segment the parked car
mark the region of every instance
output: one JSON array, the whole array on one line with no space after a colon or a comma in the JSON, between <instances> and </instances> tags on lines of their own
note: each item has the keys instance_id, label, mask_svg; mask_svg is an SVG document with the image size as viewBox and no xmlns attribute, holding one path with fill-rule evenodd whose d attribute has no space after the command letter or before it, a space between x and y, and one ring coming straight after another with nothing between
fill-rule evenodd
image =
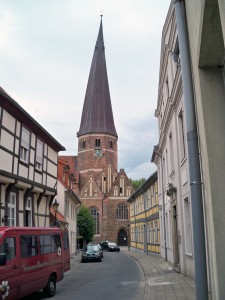
<instances>
[{"instance_id":1,"label":"parked car","mask_svg":"<svg viewBox=\"0 0 225 300\"><path fill-rule=\"evenodd\" d=\"M97 245L98 246L100 250L101 256L103 259L103 250L100 244L95 242L89 242L88 245Z\"/></svg>"},{"instance_id":2,"label":"parked car","mask_svg":"<svg viewBox=\"0 0 225 300\"><path fill-rule=\"evenodd\" d=\"M108 250L108 245L109 241L102 241L100 244L100 245L102 248L102 250Z\"/></svg>"},{"instance_id":3,"label":"parked car","mask_svg":"<svg viewBox=\"0 0 225 300\"><path fill-rule=\"evenodd\" d=\"M120 250L120 249L116 243L109 242L108 245L108 251L111 252L119 252Z\"/></svg>"},{"instance_id":4,"label":"parked car","mask_svg":"<svg viewBox=\"0 0 225 300\"><path fill-rule=\"evenodd\" d=\"M82 262L89 261L97 261L101 262L102 259L101 254L99 247L95 244L88 244L83 250L81 256L81 260Z\"/></svg>"}]
</instances>

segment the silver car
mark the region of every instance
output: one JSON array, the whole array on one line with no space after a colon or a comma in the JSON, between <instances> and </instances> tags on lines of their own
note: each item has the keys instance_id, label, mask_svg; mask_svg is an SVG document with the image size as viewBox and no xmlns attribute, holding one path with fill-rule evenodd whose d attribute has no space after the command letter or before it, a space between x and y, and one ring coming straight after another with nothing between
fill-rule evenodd
<instances>
[{"instance_id":1,"label":"silver car","mask_svg":"<svg viewBox=\"0 0 225 300\"><path fill-rule=\"evenodd\" d=\"M100 250L98 246L93 244L89 244L91 245L87 245L83 250L81 256L81 260L82 262L93 261L97 261L101 262L102 258L101 259L101 254Z\"/></svg>"}]
</instances>

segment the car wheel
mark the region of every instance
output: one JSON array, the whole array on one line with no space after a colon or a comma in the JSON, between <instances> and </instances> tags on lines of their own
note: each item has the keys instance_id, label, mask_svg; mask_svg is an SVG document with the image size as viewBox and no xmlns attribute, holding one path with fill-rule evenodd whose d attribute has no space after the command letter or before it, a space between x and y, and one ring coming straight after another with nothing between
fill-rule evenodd
<instances>
[{"instance_id":1,"label":"car wheel","mask_svg":"<svg viewBox=\"0 0 225 300\"><path fill-rule=\"evenodd\" d=\"M53 297L55 293L56 289L56 279L54 275L51 275L49 278L47 286L44 289L44 294L48 297Z\"/></svg>"},{"instance_id":2,"label":"car wheel","mask_svg":"<svg viewBox=\"0 0 225 300\"><path fill-rule=\"evenodd\" d=\"M103 261L101 260L103 259L99 258L99 262Z\"/></svg>"}]
</instances>

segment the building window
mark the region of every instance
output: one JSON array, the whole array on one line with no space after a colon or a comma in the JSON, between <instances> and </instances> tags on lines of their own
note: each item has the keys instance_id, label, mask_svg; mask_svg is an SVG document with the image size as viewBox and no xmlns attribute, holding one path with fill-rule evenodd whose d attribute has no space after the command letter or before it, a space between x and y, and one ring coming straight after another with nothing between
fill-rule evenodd
<instances>
[{"instance_id":1,"label":"building window","mask_svg":"<svg viewBox=\"0 0 225 300\"><path fill-rule=\"evenodd\" d=\"M110 142L110 148L113 148L113 143L111 139Z\"/></svg>"},{"instance_id":2,"label":"building window","mask_svg":"<svg viewBox=\"0 0 225 300\"><path fill-rule=\"evenodd\" d=\"M42 170L43 156L43 143L38 139L37 138L36 154L36 161L35 165L36 169L37 169L41 171Z\"/></svg>"},{"instance_id":3,"label":"building window","mask_svg":"<svg viewBox=\"0 0 225 300\"><path fill-rule=\"evenodd\" d=\"M8 219L7 226L16 226L16 193L12 193L12 191L9 196L8 209Z\"/></svg>"},{"instance_id":4,"label":"building window","mask_svg":"<svg viewBox=\"0 0 225 300\"><path fill-rule=\"evenodd\" d=\"M184 123L184 119L182 110L181 110L178 116L178 121L179 137L180 152L180 156L181 160L183 160L186 154L185 147L185 138Z\"/></svg>"},{"instance_id":5,"label":"building window","mask_svg":"<svg viewBox=\"0 0 225 300\"><path fill-rule=\"evenodd\" d=\"M175 45L174 50L172 53L173 60L177 66L180 66L180 55L179 44L178 37L177 37Z\"/></svg>"},{"instance_id":6,"label":"building window","mask_svg":"<svg viewBox=\"0 0 225 300\"><path fill-rule=\"evenodd\" d=\"M30 132L23 127L22 128L21 142L20 151L20 160L26 163L28 163L29 156L30 142Z\"/></svg>"},{"instance_id":7,"label":"building window","mask_svg":"<svg viewBox=\"0 0 225 300\"><path fill-rule=\"evenodd\" d=\"M30 227L32 226L32 198L30 197L28 197L26 201L25 210L25 226Z\"/></svg>"},{"instance_id":8,"label":"building window","mask_svg":"<svg viewBox=\"0 0 225 300\"><path fill-rule=\"evenodd\" d=\"M171 171L170 169L171 172L171 174L174 169L174 157L173 152L174 154L173 148L173 144L172 133L170 133L169 136L169 143L170 159L170 167Z\"/></svg>"},{"instance_id":9,"label":"building window","mask_svg":"<svg viewBox=\"0 0 225 300\"><path fill-rule=\"evenodd\" d=\"M69 201L67 197L65 200L65 207L66 217L69 217Z\"/></svg>"},{"instance_id":10,"label":"building window","mask_svg":"<svg viewBox=\"0 0 225 300\"><path fill-rule=\"evenodd\" d=\"M99 233L99 212L95 207L91 207L90 210L92 216L94 220L95 226L95 235L98 235Z\"/></svg>"},{"instance_id":11,"label":"building window","mask_svg":"<svg viewBox=\"0 0 225 300\"><path fill-rule=\"evenodd\" d=\"M185 253L191 255L192 253L192 234L191 217L191 209L190 204L188 198L185 198L184 201L184 217L185 235Z\"/></svg>"},{"instance_id":12,"label":"building window","mask_svg":"<svg viewBox=\"0 0 225 300\"><path fill-rule=\"evenodd\" d=\"M95 139L95 145L96 147L100 147L101 146L100 139Z\"/></svg>"},{"instance_id":13,"label":"building window","mask_svg":"<svg viewBox=\"0 0 225 300\"><path fill-rule=\"evenodd\" d=\"M116 218L120 220L127 220L128 218L128 208L126 204L124 203L120 203L122 204L117 205L116 212Z\"/></svg>"},{"instance_id":14,"label":"building window","mask_svg":"<svg viewBox=\"0 0 225 300\"><path fill-rule=\"evenodd\" d=\"M154 223L155 239L155 243L158 243L158 223L156 220Z\"/></svg>"},{"instance_id":15,"label":"building window","mask_svg":"<svg viewBox=\"0 0 225 300\"><path fill-rule=\"evenodd\" d=\"M86 140L83 140L82 143L82 148L86 148Z\"/></svg>"}]
</instances>

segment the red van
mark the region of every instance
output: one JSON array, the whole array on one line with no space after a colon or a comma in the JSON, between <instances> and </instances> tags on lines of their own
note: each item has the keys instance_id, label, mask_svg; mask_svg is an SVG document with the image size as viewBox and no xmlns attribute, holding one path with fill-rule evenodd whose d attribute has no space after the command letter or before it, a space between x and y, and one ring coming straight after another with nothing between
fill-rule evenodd
<instances>
[{"instance_id":1,"label":"red van","mask_svg":"<svg viewBox=\"0 0 225 300\"><path fill-rule=\"evenodd\" d=\"M64 273L70 269L70 259L68 235L67 230L63 231L57 228L44 228L22 227L0 227L0 299L7 300L13 300L21 298L34 292L43 289L47 297L51 297L54 296L57 282L63 279Z\"/></svg>"}]
</instances>

